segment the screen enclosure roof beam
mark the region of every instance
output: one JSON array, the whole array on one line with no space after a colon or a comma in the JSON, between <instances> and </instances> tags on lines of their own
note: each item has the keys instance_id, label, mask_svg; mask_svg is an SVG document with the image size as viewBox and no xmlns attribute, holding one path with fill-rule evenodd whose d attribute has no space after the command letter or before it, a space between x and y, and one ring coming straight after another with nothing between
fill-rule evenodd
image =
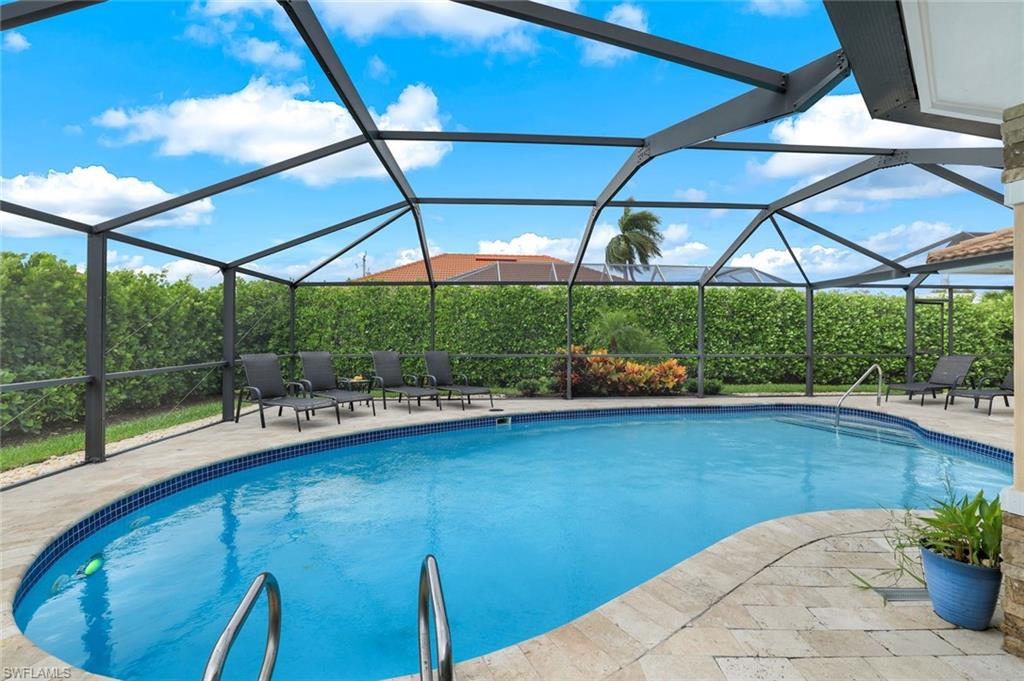
<instances>
[{"instance_id":1,"label":"screen enclosure roof beam","mask_svg":"<svg viewBox=\"0 0 1024 681\"><path fill-rule=\"evenodd\" d=\"M455 0L462 4L583 37L686 66L772 91L781 92L787 90L787 77L785 73L651 34L536 2L492 0Z\"/></svg>"},{"instance_id":2,"label":"screen enclosure roof beam","mask_svg":"<svg viewBox=\"0 0 1024 681\"><path fill-rule=\"evenodd\" d=\"M645 146L634 151L600 194L588 219L568 281L570 287L574 284L580 269L595 226L602 210L642 166L657 156L788 115L806 110L833 88L849 74L849 66L842 52L832 52L790 73L789 87L785 93L773 92L756 88L653 134L646 139Z\"/></svg>"},{"instance_id":3,"label":"screen enclosure roof beam","mask_svg":"<svg viewBox=\"0 0 1024 681\"><path fill-rule=\"evenodd\" d=\"M379 139L377 126L366 105L342 63L314 11L307 0L278 0L287 14L360 130L364 138L368 141L376 156L407 202L413 209L420 246L428 279L433 286L434 279L427 241L421 217L415 203L416 196L404 173L384 140Z\"/></svg>"},{"instance_id":4,"label":"screen enclosure roof beam","mask_svg":"<svg viewBox=\"0 0 1024 681\"><path fill-rule=\"evenodd\" d=\"M101 3L105 0L19 0L0 5L0 30L8 30Z\"/></svg>"},{"instance_id":5,"label":"screen enclosure roof beam","mask_svg":"<svg viewBox=\"0 0 1024 681\"><path fill-rule=\"evenodd\" d=\"M235 268L293 247L374 218L408 206L404 201L389 205L384 207L300 236L228 263L228 267Z\"/></svg>"},{"instance_id":6,"label":"screen enclosure roof beam","mask_svg":"<svg viewBox=\"0 0 1024 681\"><path fill-rule=\"evenodd\" d=\"M365 139L360 136L356 136L246 173L126 214L101 223L95 227L98 232L108 231L161 214L203 199L312 162L353 148L365 143Z\"/></svg>"}]
</instances>

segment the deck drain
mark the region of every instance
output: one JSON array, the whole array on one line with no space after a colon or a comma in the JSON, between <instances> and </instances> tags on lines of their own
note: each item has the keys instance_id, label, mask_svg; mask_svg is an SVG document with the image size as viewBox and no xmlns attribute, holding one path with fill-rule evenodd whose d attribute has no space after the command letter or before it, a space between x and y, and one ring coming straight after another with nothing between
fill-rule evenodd
<instances>
[{"instance_id":1,"label":"deck drain","mask_svg":"<svg viewBox=\"0 0 1024 681\"><path fill-rule=\"evenodd\" d=\"M928 601L930 599L927 589L922 587L916 588L875 587L873 590L884 598L883 599L887 602Z\"/></svg>"},{"instance_id":2,"label":"deck drain","mask_svg":"<svg viewBox=\"0 0 1024 681\"><path fill-rule=\"evenodd\" d=\"M504 416L495 418L495 426L511 426L512 420L510 416Z\"/></svg>"}]
</instances>

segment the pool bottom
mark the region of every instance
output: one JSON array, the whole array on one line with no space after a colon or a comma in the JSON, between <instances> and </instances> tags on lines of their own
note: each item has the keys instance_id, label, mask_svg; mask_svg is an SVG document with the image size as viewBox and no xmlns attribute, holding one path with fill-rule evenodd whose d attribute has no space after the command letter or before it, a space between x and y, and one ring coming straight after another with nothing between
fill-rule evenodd
<instances>
[{"instance_id":1,"label":"pool bottom","mask_svg":"<svg viewBox=\"0 0 1024 681\"><path fill-rule=\"evenodd\" d=\"M835 407L800 404L767 404L758 405L665 406L564 410L496 416L492 415L391 428L377 429L274 448L232 458L185 472L127 495L99 509L60 534L36 557L26 571L15 594L12 609L16 611L25 595L51 566L72 548L107 525L156 501L199 484L241 471L318 452L404 437L495 426L499 420L505 425L512 423L533 423L557 420L578 420L624 416L684 415L711 418L723 414L835 414ZM856 408L842 407L842 414L905 428L935 444L956 447L983 457L1006 463L1012 463L1013 454L1004 449L971 440L926 429L910 419Z\"/></svg>"}]
</instances>

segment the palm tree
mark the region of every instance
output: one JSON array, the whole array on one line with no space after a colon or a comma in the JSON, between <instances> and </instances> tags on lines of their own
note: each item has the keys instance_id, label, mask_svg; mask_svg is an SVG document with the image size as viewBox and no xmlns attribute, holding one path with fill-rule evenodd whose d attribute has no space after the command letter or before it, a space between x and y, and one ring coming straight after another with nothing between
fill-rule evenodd
<instances>
[{"instance_id":1,"label":"palm tree","mask_svg":"<svg viewBox=\"0 0 1024 681\"><path fill-rule=\"evenodd\" d=\"M652 259L661 255L660 245L664 238L658 228L661 218L647 210L633 212L627 205L618 221L619 234L615 235L606 246L605 259L606 264L619 266L628 273L629 278L633 279L633 269L630 265L648 265Z\"/></svg>"}]
</instances>

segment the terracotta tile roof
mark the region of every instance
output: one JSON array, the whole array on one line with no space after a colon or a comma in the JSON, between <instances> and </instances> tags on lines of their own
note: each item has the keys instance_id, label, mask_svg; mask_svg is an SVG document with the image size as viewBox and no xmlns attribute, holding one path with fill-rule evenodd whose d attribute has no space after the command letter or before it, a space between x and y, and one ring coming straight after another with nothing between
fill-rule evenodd
<instances>
[{"instance_id":1,"label":"terracotta tile roof","mask_svg":"<svg viewBox=\"0 0 1024 681\"><path fill-rule=\"evenodd\" d=\"M537 267L537 265L571 265L565 261L548 255L498 255L445 253L430 257L435 280L440 281L458 278L480 269L509 266L522 268L522 264L533 264L529 269L534 271L538 281L541 274L546 274L551 267ZM370 274L358 281L388 281L392 282L427 281L427 276L423 260Z\"/></svg>"},{"instance_id":2,"label":"terracotta tile roof","mask_svg":"<svg viewBox=\"0 0 1024 681\"><path fill-rule=\"evenodd\" d=\"M961 242L929 253L927 259L927 263L944 262L968 257L993 254L1003 252L1012 253L1013 247L1013 228L1007 228L973 238Z\"/></svg>"}]
</instances>

